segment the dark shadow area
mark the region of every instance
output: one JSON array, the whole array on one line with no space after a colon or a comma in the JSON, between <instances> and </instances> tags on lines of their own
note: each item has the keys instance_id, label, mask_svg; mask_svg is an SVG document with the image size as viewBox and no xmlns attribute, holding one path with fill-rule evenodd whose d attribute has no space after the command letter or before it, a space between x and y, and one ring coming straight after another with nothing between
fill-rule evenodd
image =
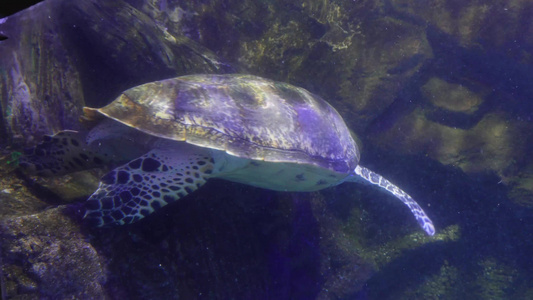
<instances>
[{"instance_id":1,"label":"dark shadow area","mask_svg":"<svg viewBox=\"0 0 533 300\"><path fill-rule=\"evenodd\" d=\"M100 229L86 228L88 235L93 236L92 243L102 255L113 259L110 265L112 277L108 280L106 287L111 295L124 296L129 299L172 299L172 295L189 298L196 298L200 295L213 295L222 299L240 298L245 299L313 299L321 289L319 233L317 222L312 213L310 203L304 194L298 195L283 194L213 179L196 192L134 224Z\"/></svg>"}]
</instances>

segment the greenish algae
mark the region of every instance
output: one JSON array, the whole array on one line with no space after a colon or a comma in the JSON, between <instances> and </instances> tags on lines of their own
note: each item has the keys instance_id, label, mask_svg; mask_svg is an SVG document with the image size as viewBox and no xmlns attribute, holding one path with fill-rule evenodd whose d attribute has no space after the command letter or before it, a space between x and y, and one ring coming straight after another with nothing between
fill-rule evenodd
<instances>
[{"instance_id":1,"label":"greenish algae","mask_svg":"<svg viewBox=\"0 0 533 300\"><path fill-rule=\"evenodd\" d=\"M460 229L458 225L452 225L437 231L434 237L430 237L421 232L416 232L390 240L378 245L374 245L370 247L363 247L359 249L365 249L361 252L361 256L365 258L365 260L373 262L377 270L381 269L392 261L400 257L405 251L414 249L428 243L445 242L452 242L460 239ZM367 241L367 244L371 244L373 241Z\"/></svg>"},{"instance_id":2,"label":"greenish algae","mask_svg":"<svg viewBox=\"0 0 533 300\"><path fill-rule=\"evenodd\" d=\"M481 103L483 103L483 97L473 92L464 86L462 85L449 83L441 79L434 77L421 87L421 90L426 99L431 102L434 106L455 112L460 112L470 114L476 111Z\"/></svg>"}]
</instances>

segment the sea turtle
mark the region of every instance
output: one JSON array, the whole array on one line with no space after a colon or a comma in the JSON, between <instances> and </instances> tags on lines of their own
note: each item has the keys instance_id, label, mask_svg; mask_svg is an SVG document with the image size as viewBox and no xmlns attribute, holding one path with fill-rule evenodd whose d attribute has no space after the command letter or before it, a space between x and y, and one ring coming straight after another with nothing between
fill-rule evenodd
<instances>
[{"instance_id":1,"label":"sea turtle","mask_svg":"<svg viewBox=\"0 0 533 300\"><path fill-rule=\"evenodd\" d=\"M374 184L391 193L407 205L422 228L430 235L436 233L432 222L419 205L406 193L379 175L358 164L360 153L345 123L336 110L321 98L302 88L249 75L232 74L228 75L191 75L148 83L128 89L104 108L84 108L84 119L98 122L92 129L85 131L63 131L45 138L43 142L25 153L20 160L20 166L30 172L40 175L55 175L100 166L116 167L101 178L100 186L87 200L84 218L97 226L134 223L154 211L194 191L210 178L218 178L278 191L316 191L348 181L360 181Z\"/></svg>"}]
</instances>

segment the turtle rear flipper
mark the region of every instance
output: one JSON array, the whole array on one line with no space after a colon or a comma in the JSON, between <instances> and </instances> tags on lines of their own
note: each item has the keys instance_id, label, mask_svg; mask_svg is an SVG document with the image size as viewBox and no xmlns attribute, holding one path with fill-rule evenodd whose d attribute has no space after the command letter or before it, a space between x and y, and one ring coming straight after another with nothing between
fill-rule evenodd
<instances>
[{"instance_id":1,"label":"turtle rear flipper","mask_svg":"<svg viewBox=\"0 0 533 300\"><path fill-rule=\"evenodd\" d=\"M101 166L105 164L107 160L105 153L99 153L87 145L86 141L86 132L82 132L66 130L58 133L52 136L45 136L43 142L32 148L26 149L24 153L19 159L19 165L26 173L42 176L54 176Z\"/></svg>"},{"instance_id":2,"label":"turtle rear flipper","mask_svg":"<svg viewBox=\"0 0 533 300\"><path fill-rule=\"evenodd\" d=\"M179 151L171 148L167 150L156 149L113 170L102 177L98 190L90 196L86 203L86 212L84 218L92 226L121 225L135 222L149 215L157 209L177 200L192 192L205 183L208 177L213 171L213 161L208 151Z\"/></svg>"},{"instance_id":3,"label":"turtle rear flipper","mask_svg":"<svg viewBox=\"0 0 533 300\"><path fill-rule=\"evenodd\" d=\"M420 226L428 235L433 236L435 233L435 229L431 220L417 202L405 192L380 175L364 167L358 165L353 172L365 181L362 182L376 185L388 191L408 206ZM352 176L347 179L349 181L356 181L361 182L357 178Z\"/></svg>"}]
</instances>

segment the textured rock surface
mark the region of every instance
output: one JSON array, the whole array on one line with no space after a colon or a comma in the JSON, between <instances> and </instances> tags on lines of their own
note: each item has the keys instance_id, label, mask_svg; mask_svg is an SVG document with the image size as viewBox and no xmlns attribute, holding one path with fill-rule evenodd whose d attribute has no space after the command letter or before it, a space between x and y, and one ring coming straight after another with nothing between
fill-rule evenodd
<instances>
[{"instance_id":1,"label":"textured rock surface","mask_svg":"<svg viewBox=\"0 0 533 300\"><path fill-rule=\"evenodd\" d=\"M2 118L0 136L3 143L9 141L24 145L35 144L45 134L51 134L63 129L80 129L78 120L83 106L101 106L126 88L149 81L191 73L207 72L212 73L233 70L230 66L220 61L213 52L180 34L172 35L142 12L123 1L112 2L84 0L74 2L55 0L38 4L23 12L3 19L0 23L0 33L8 39L1 41L0 72L0 87Z\"/></svg>"},{"instance_id":2,"label":"textured rock surface","mask_svg":"<svg viewBox=\"0 0 533 300\"><path fill-rule=\"evenodd\" d=\"M0 42L0 104L2 113L0 117L2 122L0 134L0 143L4 144L9 141L26 145L34 144L41 139L44 134L49 134L67 127L74 129L79 128L78 120L84 100L79 77L79 71L75 64L76 58L67 49L66 42L58 31L57 1L53 1L48 5L38 5L24 13L16 16L3 19L0 23L0 31L7 39Z\"/></svg>"},{"instance_id":3,"label":"textured rock surface","mask_svg":"<svg viewBox=\"0 0 533 300\"><path fill-rule=\"evenodd\" d=\"M62 213L63 207L59 207L46 210L40 213L6 219L0 223L0 233L4 279L5 293L9 296L20 296L24 295L45 298L101 298L105 296L104 284L107 276L105 259L95 251L93 247L79 230L79 226Z\"/></svg>"}]
</instances>

